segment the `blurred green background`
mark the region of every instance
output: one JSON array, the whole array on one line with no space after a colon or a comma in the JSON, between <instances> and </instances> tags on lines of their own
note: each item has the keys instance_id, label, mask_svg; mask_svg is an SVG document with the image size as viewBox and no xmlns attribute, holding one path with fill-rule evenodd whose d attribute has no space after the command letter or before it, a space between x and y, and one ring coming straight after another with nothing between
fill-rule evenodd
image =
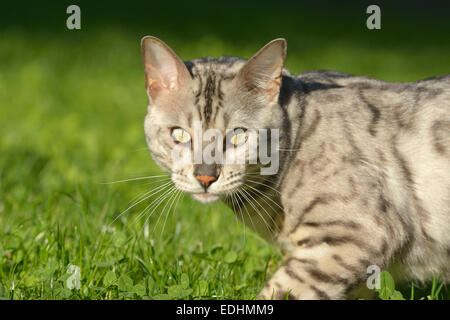
<instances>
[{"instance_id":1,"label":"blurred green background","mask_svg":"<svg viewBox=\"0 0 450 320\"><path fill-rule=\"evenodd\" d=\"M285 37L288 42L287 68L294 74L316 69L328 69L391 81L413 81L450 72L449 1L376 1L381 8L381 30L368 30L366 9L373 1L304 1L201 1L197 2L155 1L118 2L114 1L21 1L2 5L0 16L0 298L32 299L65 298L93 299L134 298L253 298L280 261L280 253L248 230L244 239L242 225L237 223L230 210L219 204L203 206L186 197L168 219L164 230L148 233L142 221L133 222L143 207L137 206L110 224L135 196L149 188L143 181L105 185L100 182L160 174L146 150L143 128L146 100L139 44L144 35L157 36L168 44L185 60L203 56L237 55L247 59L267 42L276 37ZM72 3L81 7L81 30L68 30L66 9ZM81 289L71 289L67 284L67 267L71 264L81 267ZM442 298L447 292L443 289L433 298ZM152 231L158 215L149 220ZM429 288L424 287L424 295L429 295Z\"/></svg>"}]
</instances>

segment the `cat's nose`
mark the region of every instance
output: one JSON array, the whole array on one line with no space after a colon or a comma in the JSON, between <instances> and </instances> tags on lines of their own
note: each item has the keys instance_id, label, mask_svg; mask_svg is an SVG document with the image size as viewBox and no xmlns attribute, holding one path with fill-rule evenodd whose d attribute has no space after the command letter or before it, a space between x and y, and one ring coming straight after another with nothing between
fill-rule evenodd
<instances>
[{"instance_id":1,"label":"cat's nose","mask_svg":"<svg viewBox=\"0 0 450 320\"><path fill-rule=\"evenodd\" d=\"M195 177L201 184L205 189L205 190L214 182L218 179L220 172L219 174L219 169L218 165L214 164L199 164L194 166L194 175Z\"/></svg>"},{"instance_id":2,"label":"cat's nose","mask_svg":"<svg viewBox=\"0 0 450 320\"><path fill-rule=\"evenodd\" d=\"M213 176L205 175L198 175L194 177L206 188L215 181L217 180L217 178Z\"/></svg>"}]
</instances>

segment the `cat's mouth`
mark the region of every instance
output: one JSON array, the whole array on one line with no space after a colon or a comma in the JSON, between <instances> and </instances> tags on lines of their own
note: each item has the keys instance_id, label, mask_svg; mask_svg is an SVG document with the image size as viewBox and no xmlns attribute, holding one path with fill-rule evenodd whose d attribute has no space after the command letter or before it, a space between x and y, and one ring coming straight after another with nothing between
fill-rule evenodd
<instances>
[{"instance_id":1,"label":"cat's mouth","mask_svg":"<svg viewBox=\"0 0 450 320\"><path fill-rule=\"evenodd\" d=\"M203 203L211 203L216 201L219 200L220 197L217 195L207 192L204 192L200 193L195 193L191 195L197 200Z\"/></svg>"}]
</instances>

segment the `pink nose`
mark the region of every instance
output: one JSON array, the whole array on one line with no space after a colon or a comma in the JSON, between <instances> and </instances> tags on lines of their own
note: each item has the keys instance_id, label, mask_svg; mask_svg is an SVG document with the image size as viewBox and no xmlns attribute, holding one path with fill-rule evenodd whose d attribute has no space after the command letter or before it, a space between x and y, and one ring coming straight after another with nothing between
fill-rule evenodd
<instances>
[{"instance_id":1,"label":"pink nose","mask_svg":"<svg viewBox=\"0 0 450 320\"><path fill-rule=\"evenodd\" d=\"M199 175L194 177L204 186L207 187L213 182L216 180L216 177L212 176L204 175Z\"/></svg>"}]
</instances>

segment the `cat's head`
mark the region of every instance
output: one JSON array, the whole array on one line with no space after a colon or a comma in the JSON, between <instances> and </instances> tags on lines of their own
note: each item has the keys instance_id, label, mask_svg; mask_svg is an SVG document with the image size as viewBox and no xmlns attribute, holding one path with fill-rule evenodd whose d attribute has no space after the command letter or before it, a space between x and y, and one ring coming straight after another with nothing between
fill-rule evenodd
<instances>
[{"instance_id":1,"label":"cat's head","mask_svg":"<svg viewBox=\"0 0 450 320\"><path fill-rule=\"evenodd\" d=\"M176 188L192 194L197 200L204 202L212 202L233 192L245 184L247 180L256 180L262 166L258 155L252 155L250 148L257 144L257 149L261 147L261 138L253 138L258 129L277 129L282 127L283 113L278 101L286 52L286 40L276 39L270 42L260 50L248 61L234 57L208 58L198 59L185 63L162 41L154 37L146 36L141 41L143 60L146 76L146 88L149 100L148 111L145 121L145 129L146 139L152 155L157 164L171 174L171 178ZM194 155L200 151L200 158L209 153L213 159L200 159ZM233 158L246 161L226 161ZM275 135L270 131L267 140ZM274 141L270 140L268 144L269 150Z\"/></svg>"}]
</instances>

